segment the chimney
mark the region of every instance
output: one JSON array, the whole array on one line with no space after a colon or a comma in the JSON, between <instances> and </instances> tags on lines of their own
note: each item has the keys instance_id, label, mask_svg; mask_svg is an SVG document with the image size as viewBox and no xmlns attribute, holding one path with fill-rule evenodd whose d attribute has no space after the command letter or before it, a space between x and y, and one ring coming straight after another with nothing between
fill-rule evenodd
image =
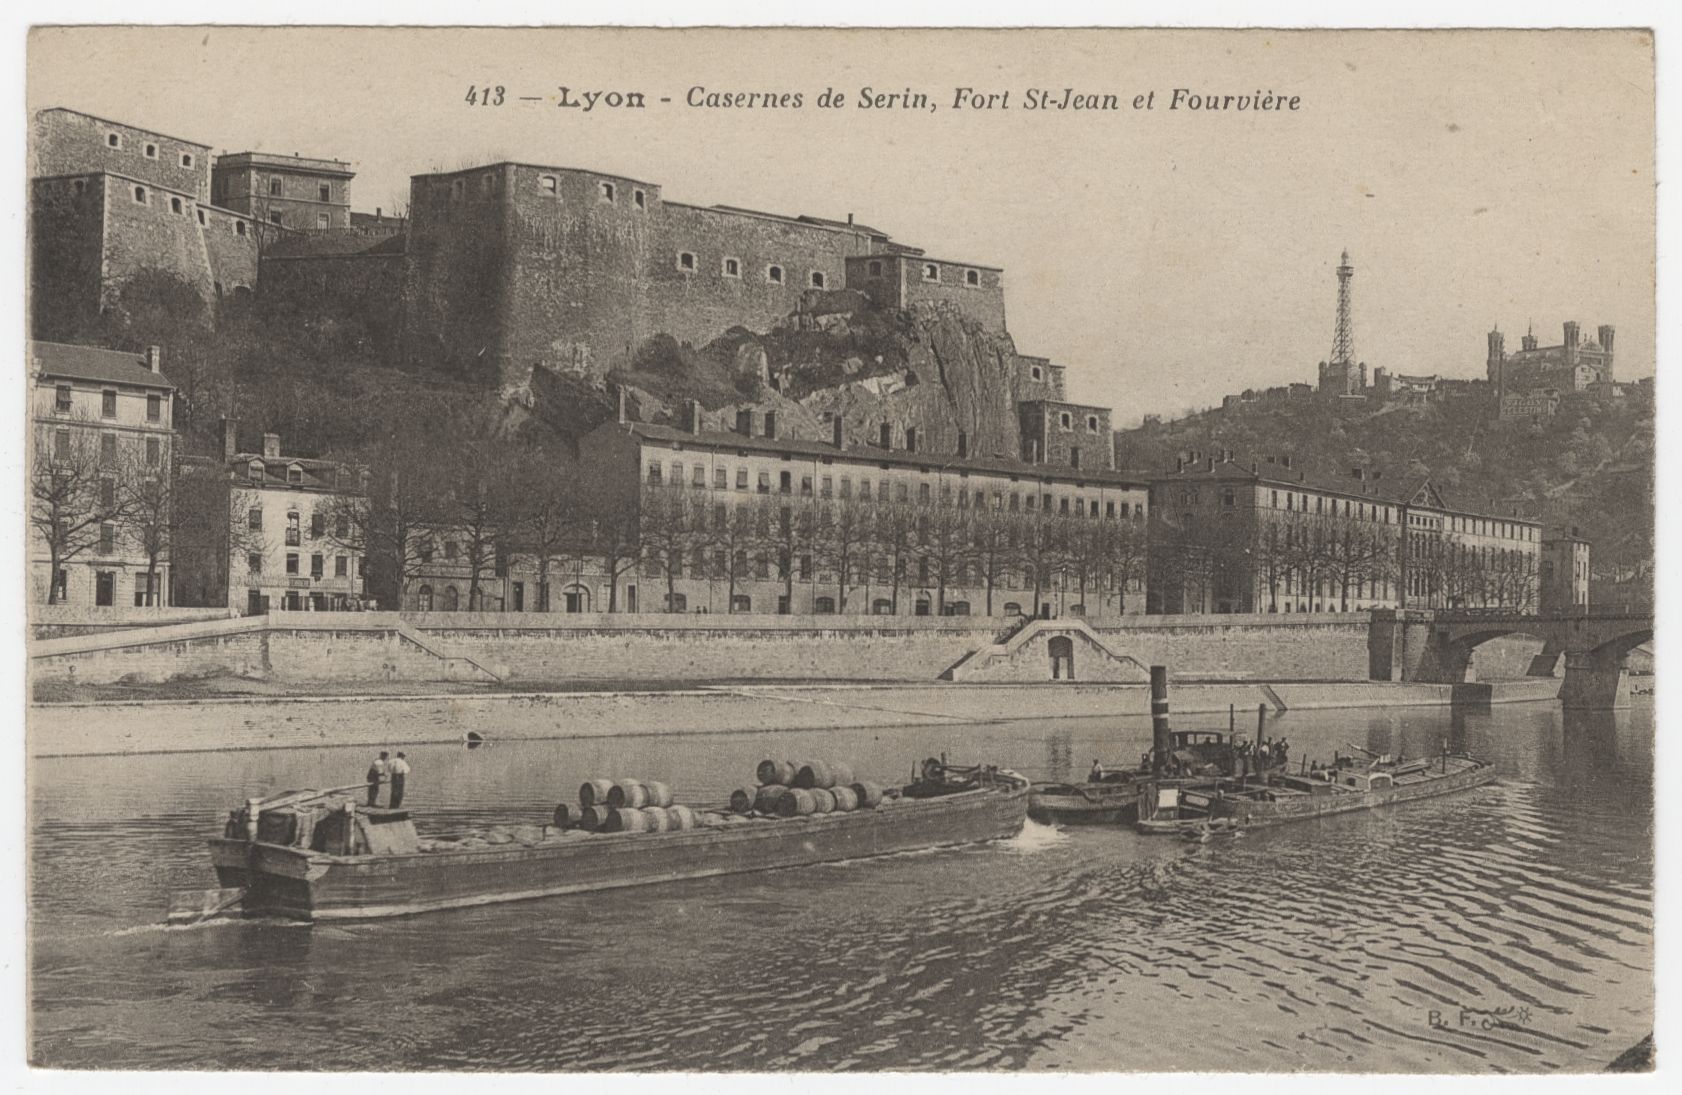
<instances>
[{"instance_id":1,"label":"chimney","mask_svg":"<svg viewBox=\"0 0 1682 1095\"><path fill-rule=\"evenodd\" d=\"M621 385L616 387L617 399L617 423L624 426L627 422L627 407L626 394L623 386Z\"/></svg>"},{"instance_id":2,"label":"chimney","mask_svg":"<svg viewBox=\"0 0 1682 1095\"><path fill-rule=\"evenodd\" d=\"M764 414L764 436L769 439L775 439L777 435L776 432L776 412L767 410Z\"/></svg>"},{"instance_id":3,"label":"chimney","mask_svg":"<svg viewBox=\"0 0 1682 1095\"><path fill-rule=\"evenodd\" d=\"M376 220L380 220L382 213L382 207L376 207Z\"/></svg>"},{"instance_id":4,"label":"chimney","mask_svg":"<svg viewBox=\"0 0 1682 1095\"><path fill-rule=\"evenodd\" d=\"M281 445L280 435L275 433L264 433L263 438L263 458L268 459L278 459L281 455L280 449Z\"/></svg>"},{"instance_id":5,"label":"chimney","mask_svg":"<svg viewBox=\"0 0 1682 1095\"><path fill-rule=\"evenodd\" d=\"M156 345L148 345L146 352L146 358L148 370L152 373L157 375L161 370L161 348Z\"/></svg>"},{"instance_id":6,"label":"chimney","mask_svg":"<svg viewBox=\"0 0 1682 1095\"><path fill-rule=\"evenodd\" d=\"M852 227L854 223L854 214L850 211L847 216L847 224Z\"/></svg>"},{"instance_id":7,"label":"chimney","mask_svg":"<svg viewBox=\"0 0 1682 1095\"><path fill-rule=\"evenodd\" d=\"M702 411L699 400L689 399L686 404L687 429L692 434L700 434L702 426Z\"/></svg>"},{"instance_id":8,"label":"chimney","mask_svg":"<svg viewBox=\"0 0 1682 1095\"><path fill-rule=\"evenodd\" d=\"M224 458L229 459L233 458L238 452L237 435L237 425L232 419L222 418L220 424L223 441Z\"/></svg>"},{"instance_id":9,"label":"chimney","mask_svg":"<svg viewBox=\"0 0 1682 1095\"><path fill-rule=\"evenodd\" d=\"M833 436L833 445L838 450L844 448L844 424L842 415L838 411L834 416L832 424Z\"/></svg>"}]
</instances>

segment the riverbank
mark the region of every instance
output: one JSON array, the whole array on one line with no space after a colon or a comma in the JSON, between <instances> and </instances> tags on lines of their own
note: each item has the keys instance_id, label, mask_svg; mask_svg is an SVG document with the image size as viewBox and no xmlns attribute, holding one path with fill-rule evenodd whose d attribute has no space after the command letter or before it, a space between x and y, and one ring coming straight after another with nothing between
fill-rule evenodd
<instances>
[{"instance_id":1,"label":"riverbank","mask_svg":"<svg viewBox=\"0 0 1682 1095\"><path fill-rule=\"evenodd\" d=\"M493 692L467 682L431 682L423 692L253 694L36 703L29 707L27 745L31 757L78 756L460 742L469 729L491 740L671 735L975 724L1038 719L1149 717L1146 686L1068 683L1020 685L889 684L716 684L687 688ZM1224 717L1233 709L1247 729L1261 704L1274 714L1295 710L1448 705L1454 688L1449 685L1355 681L1176 681L1172 701L1174 714ZM1547 701L1557 696L1557 680L1496 681L1491 687L1491 703Z\"/></svg>"}]
</instances>

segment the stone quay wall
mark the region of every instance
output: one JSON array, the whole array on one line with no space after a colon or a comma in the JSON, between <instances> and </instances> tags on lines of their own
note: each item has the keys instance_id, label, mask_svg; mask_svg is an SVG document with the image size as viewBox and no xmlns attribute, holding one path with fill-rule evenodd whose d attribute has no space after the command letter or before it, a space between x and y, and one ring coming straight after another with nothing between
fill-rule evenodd
<instances>
[{"instance_id":1,"label":"stone quay wall","mask_svg":"<svg viewBox=\"0 0 1682 1095\"><path fill-rule=\"evenodd\" d=\"M433 613L279 613L268 616L199 621L35 641L30 652L34 677L91 683L154 682L222 674L284 681L499 680L504 682L625 681L742 681L933 682L972 653L1008 638L1014 621L978 617L825 618L764 615ZM1124 617L1087 626L1112 656L1168 666L1186 680L1362 681L1368 678L1368 625L1364 614L1286 616ZM1482 679L1522 676L1531 651L1518 639L1492 642L1490 658L1477 665ZM1025 683L1036 679L1031 664L1010 676ZM1048 657L1042 679L1053 679Z\"/></svg>"}]
</instances>

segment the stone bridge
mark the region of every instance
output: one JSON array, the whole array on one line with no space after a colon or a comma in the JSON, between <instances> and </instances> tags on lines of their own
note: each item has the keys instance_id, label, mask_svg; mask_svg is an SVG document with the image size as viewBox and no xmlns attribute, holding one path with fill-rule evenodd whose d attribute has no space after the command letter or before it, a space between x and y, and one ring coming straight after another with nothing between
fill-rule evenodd
<instances>
[{"instance_id":1,"label":"stone bridge","mask_svg":"<svg viewBox=\"0 0 1682 1095\"><path fill-rule=\"evenodd\" d=\"M1505 610L1374 610L1369 638L1369 666L1372 679L1458 684L1471 680L1472 652L1479 644L1504 635L1521 634L1544 640L1544 651L1532 661L1530 676L1556 677L1562 657L1565 665L1560 697L1567 709L1603 709L1628 705L1627 656L1632 649L1653 639L1653 615L1650 609L1621 608L1564 614L1526 614Z\"/></svg>"}]
</instances>

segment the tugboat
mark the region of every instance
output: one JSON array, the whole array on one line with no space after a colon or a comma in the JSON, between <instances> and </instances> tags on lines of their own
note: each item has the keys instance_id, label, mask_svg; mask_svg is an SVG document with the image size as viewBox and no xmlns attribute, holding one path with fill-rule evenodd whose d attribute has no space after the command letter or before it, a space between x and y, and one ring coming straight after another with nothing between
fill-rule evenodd
<instances>
[{"instance_id":1,"label":"tugboat","mask_svg":"<svg viewBox=\"0 0 1682 1095\"><path fill-rule=\"evenodd\" d=\"M1137 820L1140 789L1145 781L1163 783L1220 776L1241 779L1256 772L1258 764L1266 763L1261 756L1240 745L1234 733L1209 730L1174 731L1168 728L1167 670L1161 666L1151 667L1153 745L1136 766L1109 770L1096 762L1086 782L1041 782L1031 785L1027 814L1037 822L1066 824L1132 824ZM1258 712L1259 720L1265 718L1265 706Z\"/></svg>"},{"instance_id":2,"label":"tugboat","mask_svg":"<svg viewBox=\"0 0 1682 1095\"><path fill-rule=\"evenodd\" d=\"M216 915L277 916L307 920L383 917L717 875L802 866L1005 838L1020 831L1026 815L1028 780L995 766L954 766L932 757L899 789L852 781L848 766L764 761L757 791L736 791L728 808L698 809L672 804L667 786L657 782L591 780L580 787L581 811L558 805L551 824L525 824L483 832L420 836L409 810L360 806L350 791L296 791L248 802L228 815L223 834L208 845L221 888L176 896L168 920L183 924Z\"/></svg>"}]
</instances>

